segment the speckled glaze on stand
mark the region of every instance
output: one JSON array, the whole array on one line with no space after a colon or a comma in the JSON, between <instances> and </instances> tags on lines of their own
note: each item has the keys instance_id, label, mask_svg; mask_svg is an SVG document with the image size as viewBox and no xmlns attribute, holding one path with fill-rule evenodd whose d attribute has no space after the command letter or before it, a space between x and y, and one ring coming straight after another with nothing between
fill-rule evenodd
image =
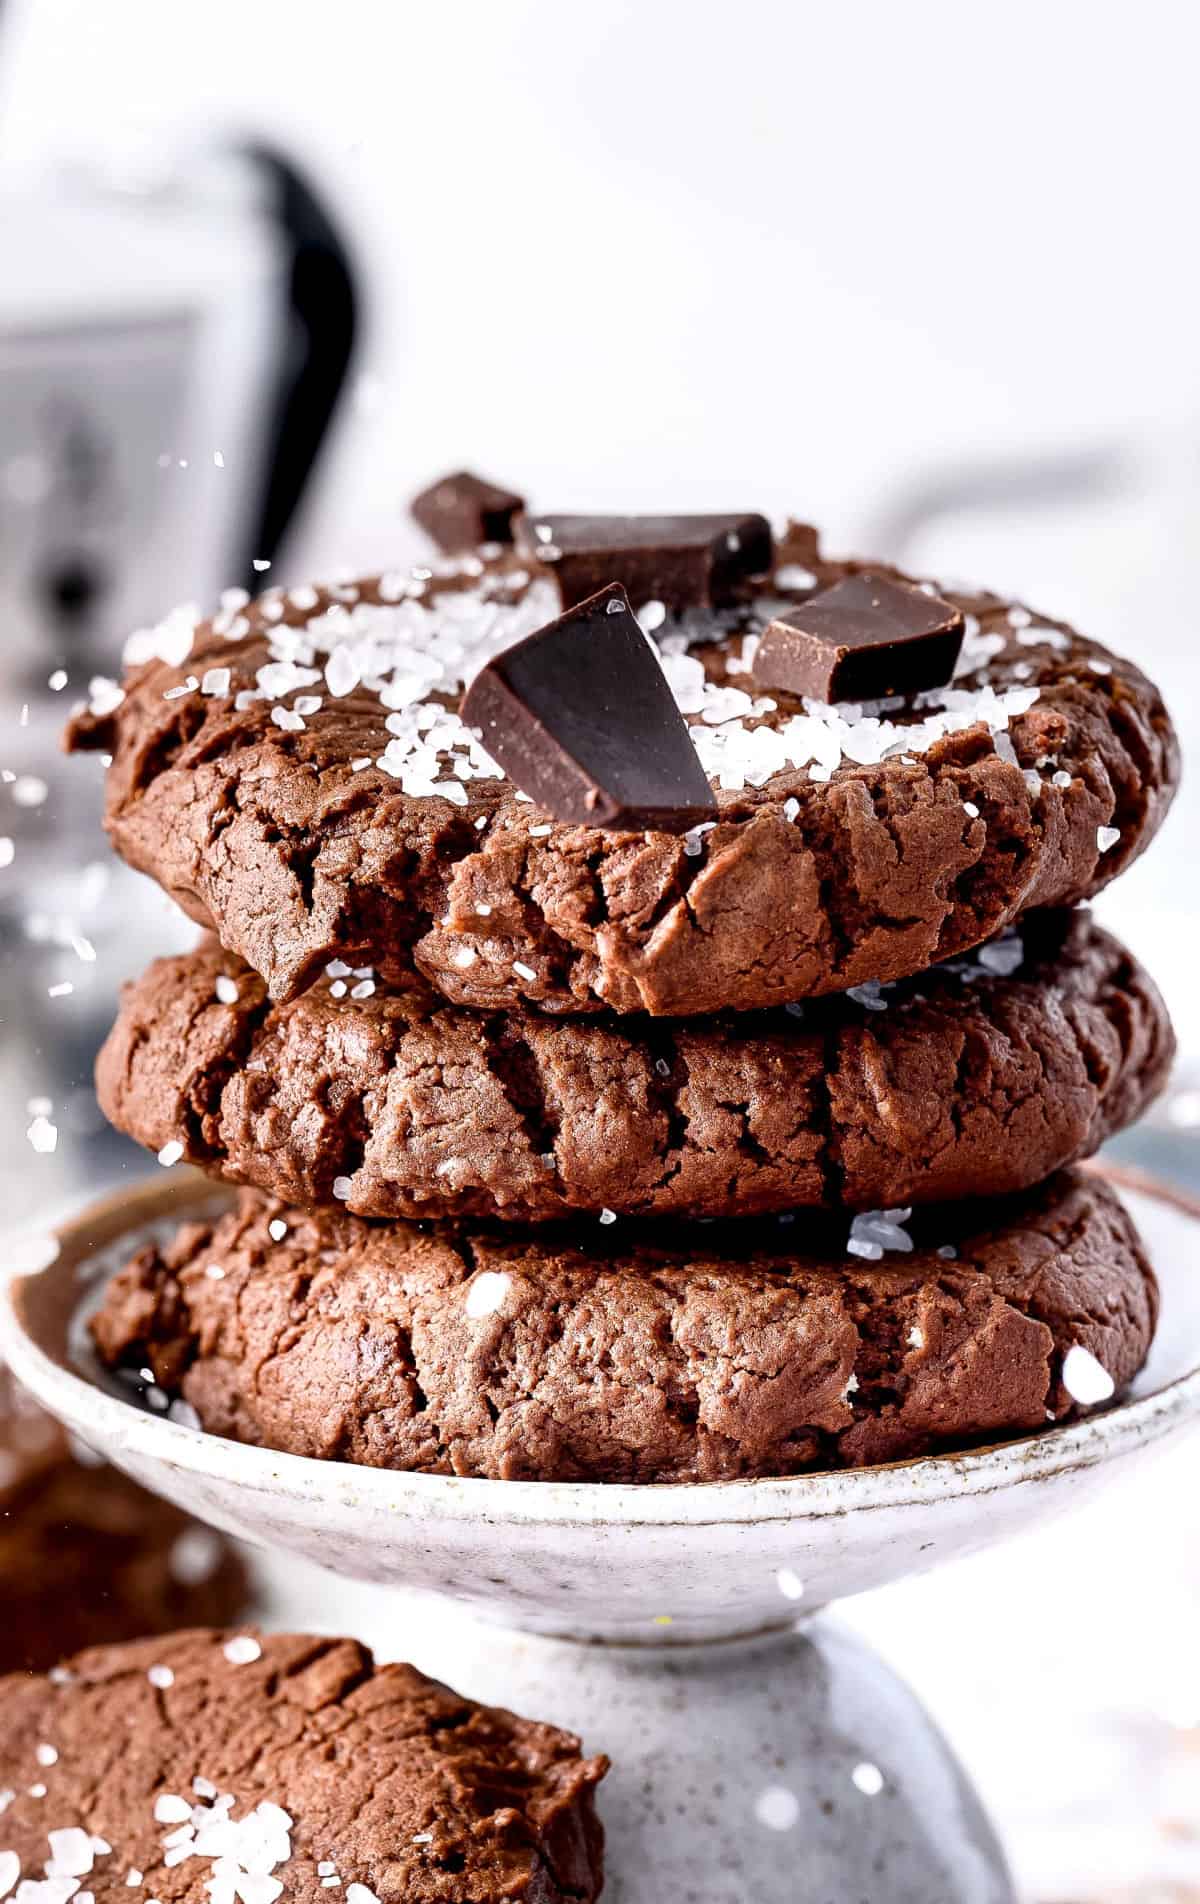
<instances>
[{"instance_id":1,"label":"speckled glaze on stand","mask_svg":"<svg viewBox=\"0 0 1200 1904\"><path fill-rule=\"evenodd\" d=\"M304 1555L345 1576L439 1594L471 1614L432 1660L414 1638L396 1647L475 1695L571 1726L615 1760L600 1803L609 1833L607 1898L665 1904L909 1904L1002 1904L1013 1895L995 1839L959 1767L911 1694L863 1646L824 1621L797 1631L795 1616L981 1547L1092 1495L1112 1463L1138 1457L1182 1428L1200 1410L1200 1279L1194 1275L1195 1214L1144 1192L1132 1201L1163 1281L1163 1321L1152 1361L1121 1407L1020 1443L855 1472L718 1486L644 1487L492 1482L390 1473L246 1448L166 1421L126 1401L89 1360L79 1322L89 1287L151 1226L221 1202L197 1177L176 1173L106 1201L62 1228L57 1261L36 1276L13 1275L0 1293L0 1350L45 1406L111 1461L197 1515L257 1545ZM883 1788L863 1791L851 1776L858 1765L878 1768Z\"/></svg>"}]
</instances>

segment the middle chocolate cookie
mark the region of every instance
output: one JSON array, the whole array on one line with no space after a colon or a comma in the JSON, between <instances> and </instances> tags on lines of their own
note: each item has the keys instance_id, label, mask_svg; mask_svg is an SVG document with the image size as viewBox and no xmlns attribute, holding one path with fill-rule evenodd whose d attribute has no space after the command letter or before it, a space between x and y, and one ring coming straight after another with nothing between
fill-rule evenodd
<instances>
[{"instance_id":1,"label":"middle chocolate cookie","mask_svg":"<svg viewBox=\"0 0 1200 1904\"><path fill-rule=\"evenodd\" d=\"M192 954L158 960L124 992L120 1016L98 1059L97 1088L107 1118L149 1148L187 1157L214 1175L303 1204L341 1203L363 1217L491 1216L541 1222L574 1211L723 1218L809 1207L865 1209L1008 1194L1035 1185L1137 1118L1163 1083L1175 1046L1163 1003L1145 972L1087 913L1031 915L1016 933L916 979L765 1013L678 1022L647 1019L555 1020L533 1011L479 1014L338 969L292 1002L272 1008L262 980L209 939Z\"/></svg>"}]
</instances>

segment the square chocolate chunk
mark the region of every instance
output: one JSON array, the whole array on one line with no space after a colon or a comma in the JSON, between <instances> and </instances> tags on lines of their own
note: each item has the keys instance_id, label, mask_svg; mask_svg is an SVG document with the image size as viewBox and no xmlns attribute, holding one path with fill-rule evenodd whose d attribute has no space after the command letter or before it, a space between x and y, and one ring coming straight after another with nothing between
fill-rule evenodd
<instances>
[{"instance_id":1,"label":"square chocolate chunk","mask_svg":"<svg viewBox=\"0 0 1200 1904\"><path fill-rule=\"evenodd\" d=\"M756 514L717 514L686 516L590 516L556 515L521 516L515 530L520 552L551 566L558 580L565 608L576 604L612 582L623 584L636 608L656 599L674 614L690 608L718 607L738 601L748 582L769 572L772 559L772 534L766 518Z\"/></svg>"},{"instance_id":2,"label":"square chocolate chunk","mask_svg":"<svg viewBox=\"0 0 1200 1904\"><path fill-rule=\"evenodd\" d=\"M481 732L483 744L517 786L558 821L613 829L683 831L716 812L713 793L656 655L631 610L623 587L613 584L493 659L470 684L462 704L462 720Z\"/></svg>"},{"instance_id":3,"label":"square chocolate chunk","mask_svg":"<svg viewBox=\"0 0 1200 1904\"><path fill-rule=\"evenodd\" d=\"M966 628L961 610L914 585L860 572L784 611L769 623L753 657L752 677L757 686L782 690L825 703L876 700L899 694L908 695L943 685L952 678Z\"/></svg>"},{"instance_id":4,"label":"square chocolate chunk","mask_svg":"<svg viewBox=\"0 0 1200 1904\"><path fill-rule=\"evenodd\" d=\"M485 543L511 544L513 537L513 519L524 507L524 498L465 471L446 475L417 496L411 504L411 515L446 555L469 551Z\"/></svg>"}]
</instances>

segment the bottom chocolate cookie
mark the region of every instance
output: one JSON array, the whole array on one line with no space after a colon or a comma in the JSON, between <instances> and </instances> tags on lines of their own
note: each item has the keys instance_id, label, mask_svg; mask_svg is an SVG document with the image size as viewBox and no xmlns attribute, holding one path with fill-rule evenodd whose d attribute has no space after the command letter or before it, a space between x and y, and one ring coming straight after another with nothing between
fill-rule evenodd
<instances>
[{"instance_id":1,"label":"bottom chocolate cookie","mask_svg":"<svg viewBox=\"0 0 1200 1904\"><path fill-rule=\"evenodd\" d=\"M171 1904L207 1897L208 1904L316 1904L334 1894L350 1904L431 1904L452 1899L491 1904L589 1904L601 1893L602 1833L592 1797L607 1761L583 1758L575 1736L465 1699L407 1665L376 1666L369 1652L351 1640L192 1631L162 1639L85 1651L52 1677L0 1679L0 1890L62 1903L75 1892L100 1904L156 1899Z\"/></svg>"},{"instance_id":2,"label":"bottom chocolate cookie","mask_svg":"<svg viewBox=\"0 0 1200 1904\"><path fill-rule=\"evenodd\" d=\"M187 1224L165 1251L147 1247L113 1281L92 1326L100 1356L110 1368L152 1371L157 1385L186 1398L211 1432L284 1451L387 1468L499 1478L645 1482L719 1481L884 1462L1035 1431L1123 1389L1143 1364L1157 1318L1157 1286L1131 1219L1097 1177L1069 1171L1020 1200L860 1215L849 1225L811 1216L654 1230L621 1222L519 1232L468 1225L371 1224L341 1212L301 1213L250 1191L216 1225Z\"/></svg>"},{"instance_id":3,"label":"bottom chocolate cookie","mask_svg":"<svg viewBox=\"0 0 1200 1904\"><path fill-rule=\"evenodd\" d=\"M137 1486L113 1468L73 1450L62 1428L29 1399L0 1365L0 1672L41 1671L82 1647L168 1631L181 1625L222 1624L237 1618L247 1605L248 1583L241 1560L229 1541Z\"/></svg>"}]
</instances>

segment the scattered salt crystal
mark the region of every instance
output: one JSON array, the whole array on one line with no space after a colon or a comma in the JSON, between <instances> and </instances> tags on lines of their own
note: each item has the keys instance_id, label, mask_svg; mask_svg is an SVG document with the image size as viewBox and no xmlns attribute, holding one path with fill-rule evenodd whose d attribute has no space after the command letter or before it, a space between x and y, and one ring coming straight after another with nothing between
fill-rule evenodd
<instances>
[{"instance_id":1,"label":"scattered salt crystal","mask_svg":"<svg viewBox=\"0 0 1200 1904\"><path fill-rule=\"evenodd\" d=\"M1011 627L1015 629L1027 628L1033 619L1030 612L1022 606L1014 605L1008 610L1006 619Z\"/></svg>"},{"instance_id":2,"label":"scattered salt crystal","mask_svg":"<svg viewBox=\"0 0 1200 1904\"><path fill-rule=\"evenodd\" d=\"M339 999L347 995L348 988L344 980L339 979L333 982L330 987L330 995L334 998Z\"/></svg>"},{"instance_id":3,"label":"scattered salt crystal","mask_svg":"<svg viewBox=\"0 0 1200 1904\"><path fill-rule=\"evenodd\" d=\"M319 597L316 589L310 585L301 585L287 591L287 600L290 605L303 611L308 611L318 607Z\"/></svg>"},{"instance_id":4,"label":"scattered salt crystal","mask_svg":"<svg viewBox=\"0 0 1200 1904\"><path fill-rule=\"evenodd\" d=\"M665 622L667 610L664 603L657 599L652 599L641 605L636 612L636 616L645 633L652 634Z\"/></svg>"},{"instance_id":5,"label":"scattered salt crystal","mask_svg":"<svg viewBox=\"0 0 1200 1904\"><path fill-rule=\"evenodd\" d=\"M26 1136L35 1153L45 1155L53 1154L57 1148L58 1134L57 1127L45 1116L34 1117L27 1130Z\"/></svg>"},{"instance_id":6,"label":"scattered salt crystal","mask_svg":"<svg viewBox=\"0 0 1200 1904\"><path fill-rule=\"evenodd\" d=\"M938 1247L936 1253L938 1257L944 1260L957 1260L958 1252L955 1246L947 1244Z\"/></svg>"},{"instance_id":7,"label":"scattered salt crystal","mask_svg":"<svg viewBox=\"0 0 1200 1904\"><path fill-rule=\"evenodd\" d=\"M794 822L798 817L800 810L799 801L793 796L789 796L784 802L783 813L785 819L790 822Z\"/></svg>"},{"instance_id":8,"label":"scattered salt crystal","mask_svg":"<svg viewBox=\"0 0 1200 1904\"><path fill-rule=\"evenodd\" d=\"M976 956L979 965L990 974L1009 977L1020 968L1024 959L1024 946L1020 935L1014 931L1008 931L993 941L979 947Z\"/></svg>"},{"instance_id":9,"label":"scattered salt crystal","mask_svg":"<svg viewBox=\"0 0 1200 1904\"><path fill-rule=\"evenodd\" d=\"M295 714L305 717L310 716L318 712L322 705L322 696L302 695L297 698L293 705Z\"/></svg>"},{"instance_id":10,"label":"scattered salt crystal","mask_svg":"<svg viewBox=\"0 0 1200 1904\"><path fill-rule=\"evenodd\" d=\"M179 1162L184 1154L184 1145L177 1140L171 1140L161 1148L157 1154L157 1160L161 1166L168 1168Z\"/></svg>"},{"instance_id":11,"label":"scattered salt crystal","mask_svg":"<svg viewBox=\"0 0 1200 1904\"><path fill-rule=\"evenodd\" d=\"M353 1883L347 1887L345 1895L347 1904L379 1904L379 1900L374 1893L366 1886L360 1883Z\"/></svg>"},{"instance_id":12,"label":"scattered salt crystal","mask_svg":"<svg viewBox=\"0 0 1200 1904\"><path fill-rule=\"evenodd\" d=\"M0 1898L5 1897L19 1881L21 1865L18 1854L9 1850L0 1851Z\"/></svg>"},{"instance_id":13,"label":"scattered salt crystal","mask_svg":"<svg viewBox=\"0 0 1200 1904\"><path fill-rule=\"evenodd\" d=\"M192 1808L188 1801L178 1795L163 1793L156 1798L153 1811L155 1822L174 1825L190 1823Z\"/></svg>"},{"instance_id":14,"label":"scattered salt crystal","mask_svg":"<svg viewBox=\"0 0 1200 1904\"><path fill-rule=\"evenodd\" d=\"M517 976L528 982L535 981L537 976L536 971L527 964L518 960L512 960L512 969Z\"/></svg>"},{"instance_id":15,"label":"scattered salt crystal","mask_svg":"<svg viewBox=\"0 0 1200 1904\"><path fill-rule=\"evenodd\" d=\"M158 1664L151 1666L147 1672L147 1679L152 1686L160 1690L166 1690L173 1686L175 1677L172 1669L164 1665Z\"/></svg>"},{"instance_id":16,"label":"scattered salt crystal","mask_svg":"<svg viewBox=\"0 0 1200 1904\"><path fill-rule=\"evenodd\" d=\"M229 1640L223 1647L224 1656L229 1663L236 1665L242 1665L256 1662L261 1656L262 1651L260 1643L252 1636L244 1635Z\"/></svg>"},{"instance_id":17,"label":"scattered salt crystal","mask_svg":"<svg viewBox=\"0 0 1200 1904\"><path fill-rule=\"evenodd\" d=\"M126 1874L125 1881L127 1888L139 1888L144 1880L142 1871L135 1867L131 1867Z\"/></svg>"},{"instance_id":18,"label":"scattered salt crystal","mask_svg":"<svg viewBox=\"0 0 1200 1904\"><path fill-rule=\"evenodd\" d=\"M45 1866L47 1876L53 1878L80 1878L91 1872L94 1866L95 1853L90 1835L80 1827L67 1827L47 1833L52 1856Z\"/></svg>"},{"instance_id":19,"label":"scattered salt crystal","mask_svg":"<svg viewBox=\"0 0 1200 1904\"><path fill-rule=\"evenodd\" d=\"M28 1796L39 1799L44 1798L47 1794L47 1786L43 1783L39 1782L32 1785L28 1788Z\"/></svg>"},{"instance_id":20,"label":"scattered salt crystal","mask_svg":"<svg viewBox=\"0 0 1200 1904\"><path fill-rule=\"evenodd\" d=\"M38 1763L44 1767L51 1767L58 1762L59 1755L57 1750L52 1744L42 1743L37 1746L35 1754Z\"/></svg>"},{"instance_id":21,"label":"scattered salt crystal","mask_svg":"<svg viewBox=\"0 0 1200 1904\"><path fill-rule=\"evenodd\" d=\"M125 698L124 691L116 681L104 676L97 676L90 680L89 687L88 712L95 717L102 718L114 712L121 705Z\"/></svg>"},{"instance_id":22,"label":"scattered salt crystal","mask_svg":"<svg viewBox=\"0 0 1200 1904\"><path fill-rule=\"evenodd\" d=\"M197 1527L185 1530L172 1545L169 1556L169 1568L172 1578L184 1585L197 1585L211 1579L221 1564L223 1550L219 1537L210 1530Z\"/></svg>"},{"instance_id":23,"label":"scattered salt crystal","mask_svg":"<svg viewBox=\"0 0 1200 1904\"><path fill-rule=\"evenodd\" d=\"M552 827L549 823L529 828L529 837L534 838L546 837L552 833Z\"/></svg>"},{"instance_id":24,"label":"scattered salt crystal","mask_svg":"<svg viewBox=\"0 0 1200 1904\"><path fill-rule=\"evenodd\" d=\"M1112 664L1098 657L1088 657L1087 665L1090 671L1099 676L1108 676L1112 674Z\"/></svg>"},{"instance_id":25,"label":"scattered salt crystal","mask_svg":"<svg viewBox=\"0 0 1200 1904\"><path fill-rule=\"evenodd\" d=\"M906 1339L908 1345L916 1349L922 1349L925 1345L925 1336L923 1330L915 1324L908 1332Z\"/></svg>"},{"instance_id":26,"label":"scattered salt crystal","mask_svg":"<svg viewBox=\"0 0 1200 1904\"><path fill-rule=\"evenodd\" d=\"M903 1227L912 1214L911 1208L896 1208L859 1213L853 1218L847 1247L851 1253L876 1261L887 1249L909 1254L913 1248L912 1239Z\"/></svg>"},{"instance_id":27,"label":"scattered salt crystal","mask_svg":"<svg viewBox=\"0 0 1200 1904\"><path fill-rule=\"evenodd\" d=\"M74 985L66 980L47 987L47 996L55 999L72 995L74 991Z\"/></svg>"},{"instance_id":28,"label":"scattered salt crystal","mask_svg":"<svg viewBox=\"0 0 1200 1904\"><path fill-rule=\"evenodd\" d=\"M272 710L271 718L273 723L286 732L294 732L303 731L306 726L302 716L277 704Z\"/></svg>"},{"instance_id":29,"label":"scattered salt crystal","mask_svg":"<svg viewBox=\"0 0 1200 1904\"><path fill-rule=\"evenodd\" d=\"M755 1816L759 1823L772 1831L783 1832L794 1828L800 1817L800 1803L795 1794L786 1788L775 1786L764 1789L756 1798L754 1808Z\"/></svg>"},{"instance_id":30,"label":"scattered salt crystal","mask_svg":"<svg viewBox=\"0 0 1200 1904\"><path fill-rule=\"evenodd\" d=\"M780 1592L787 1599L798 1602L803 1596L805 1591L804 1582L794 1570L785 1567L777 1570L776 1581Z\"/></svg>"},{"instance_id":31,"label":"scattered salt crystal","mask_svg":"<svg viewBox=\"0 0 1200 1904\"><path fill-rule=\"evenodd\" d=\"M60 668L52 672L48 679L48 686L52 692L60 692L67 686L69 677L66 670Z\"/></svg>"},{"instance_id":32,"label":"scattered salt crystal","mask_svg":"<svg viewBox=\"0 0 1200 1904\"><path fill-rule=\"evenodd\" d=\"M47 782L39 776L25 774L17 777L12 786L12 798L19 807L30 809L42 805L48 797L49 789Z\"/></svg>"},{"instance_id":33,"label":"scattered salt crystal","mask_svg":"<svg viewBox=\"0 0 1200 1904\"><path fill-rule=\"evenodd\" d=\"M1065 1354L1062 1367L1062 1382L1068 1393L1080 1406L1089 1407L1101 1404L1111 1399L1115 1392L1115 1383L1098 1359L1082 1345L1074 1344Z\"/></svg>"},{"instance_id":34,"label":"scattered salt crystal","mask_svg":"<svg viewBox=\"0 0 1200 1904\"><path fill-rule=\"evenodd\" d=\"M888 1008L887 1000L882 997L880 982L876 980L870 980L859 985L847 988L846 995L866 1009L872 1011L882 1011Z\"/></svg>"},{"instance_id":35,"label":"scattered salt crystal","mask_svg":"<svg viewBox=\"0 0 1200 1904\"><path fill-rule=\"evenodd\" d=\"M351 999L362 1000L371 997L376 990L374 980L368 978L356 983L350 990Z\"/></svg>"},{"instance_id":36,"label":"scattered salt crystal","mask_svg":"<svg viewBox=\"0 0 1200 1904\"><path fill-rule=\"evenodd\" d=\"M870 1762L864 1761L855 1766L851 1773L851 1781L859 1792L868 1796L877 1796L883 1791L885 1781L879 1768Z\"/></svg>"},{"instance_id":37,"label":"scattered salt crystal","mask_svg":"<svg viewBox=\"0 0 1200 1904\"><path fill-rule=\"evenodd\" d=\"M1052 776L1052 783L1055 787L1063 789L1070 787L1072 783L1072 775L1065 770L1059 769Z\"/></svg>"},{"instance_id":38,"label":"scattered salt crystal","mask_svg":"<svg viewBox=\"0 0 1200 1904\"><path fill-rule=\"evenodd\" d=\"M338 1201L347 1201L352 1193L352 1181L350 1177L344 1175L340 1175L334 1178L332 1185L332 1194Z\"/></svg>"},{"instance_id":39,"label":"scattered salt crystal","mask_svg":"<svg viewBox=\"0 0 1200 1904\"><path fill-rule=\"evenodd\" d=\"M980 818L980 809L975 803L968 801L963 801L963 810L970 818L975 819Z\"/></svg>"},{"instance_id":40,"label":"scattered salt crystal","mask_svg":"<svg viewBox=\"0 0 1200 1904\"><path fill-rule=\"evenodd\" d=\"M454 951L451 962L459 969L467 969L475 962L477 955L474 947L466 946Z\"/></svg>"},{"instance_id":41,"label":"scattered salt crystal","mask_svg":"<svg viewBox=\"0 0 1200 1904\"><path fill-rule=\"evenodd\" d=\"M200 1416L194 1407L181 1397L170 1402L167 1412L167 1417L173 1423L199 1432L203 1426Z\"/></svg>"},{"instance_id":42,"label":"scattered salt crystal","mask_svg":"<svg viewBox=\"0 0 1200 1904\"><path fill-rule=\"evenodd\" d=\"M262 558L252 558L252 566L256 573L262 573L268 571L271 567L271 560Z\"/></svg>"},{"instance_id":43,"label":"scattered salt crystal","mask_svg":"<svg viewBox=\"0 0 1200 1904\"><path fill-rule=\"evenodd\" d=\"M606 613L610 615L615 615L623 612L625 605L621 598L613 597L608 603L606 607Z\"/></svg>"},{"instance_id":44,"label":"scattered salt crystal","mask_svg":"<svg viewBox=\"0 0 1200 1904\"><path fill-rule=\"evenodd\" d=\"M1109 826L1101 826L1097 829L1096 840L1098 851L1102 854L1110 850L1120 839L1120 829Z\"/></svg>"},{"instance_id":45,"label":"scattered salt crystal","mask_svg":"<svg viewBox=\"0 0 1200 1904\"><path fill-rule=\"evenodd\" d=\"M784 564L776 570L773 578L776 585L786 591L800 590L814 588L817 583L816 575L799 564Z\"/></svg>"},{"instance_id":46,"label":"scattered salt crystal","mask_svg":"<svg viewBox=\"0 0 1200 1904\"><path fill-rule=\"evenodd\" d=\"M998 757L1013 766L1019 765L1018 757L1012 742L1006 732L1000 732L993 735L993 742L994 750Z\"/></svg>"},{"instance_id":47,"label":"scattered salt crystal","mask_svg":"<svg viewBox=\"0 0 1200 1904\"><path fill-rule=\"evenodd\" d=\"M278 1242L283 1240L287 1236L288 1227L285 1221L279 1217L271 1220L268 1226L268 1232L271 1239Z\"/></svg>"},{"instance_id":48,"label":"scattered salt crystal","mask_svg":"<svg viewBox=\"0 0 1200 1904\"><path fill-rule=\"evenodd\" d=\"M496 1313L502 1308L510 1287L510 1279L506 1273L483 1271L475 1275L468 1287L465 1305L465 1314L472 1319L483 1319Z\"/></svg>"},{"instance_id":49,"label":"scattered salt crystal","mask_svg":"<svg viewBox=\"0 0 1200 1904\"><path fill-rule=\"evenodd\" d=\"M237 983L225 974L220 974L215 981L215 992L217 1000L224 1005L231 1005L237 1002L239 995L239 989Z\"/></svg>"},{"instance_id":50,"label":"scattered salt crystal","mask_svg":"<svg viewBox=\"0 0 1200 1904\"><path fill-rule=\"evenodd\" d=\"M370 756L360 756L351 761L351 771L355 773L361 772L372 765L372 761Z\"/></svg>"},{"instance_id":51,"label":"scattered salt crystal","mask_svg":"<svg viewBox=\"0 0 1200 1904\"><path fill-rule=\"evenodd\" d=\"M599 1223L608 1226L617 1220L617 1213L610 1208L604 1206L599 1213Z\"/></svg>"},{"instance_id":52,"label":"scattered salt crystal","mask_svg":"<svg viewBox=\"0 0 1200 1904\"><path fill-rule=\"evenodd\" d=\"M200 690L203 695L219 697L227 695L233 675L228 667L216 667L206 670L200 681Z\"/></svg>"}]
</instances>

